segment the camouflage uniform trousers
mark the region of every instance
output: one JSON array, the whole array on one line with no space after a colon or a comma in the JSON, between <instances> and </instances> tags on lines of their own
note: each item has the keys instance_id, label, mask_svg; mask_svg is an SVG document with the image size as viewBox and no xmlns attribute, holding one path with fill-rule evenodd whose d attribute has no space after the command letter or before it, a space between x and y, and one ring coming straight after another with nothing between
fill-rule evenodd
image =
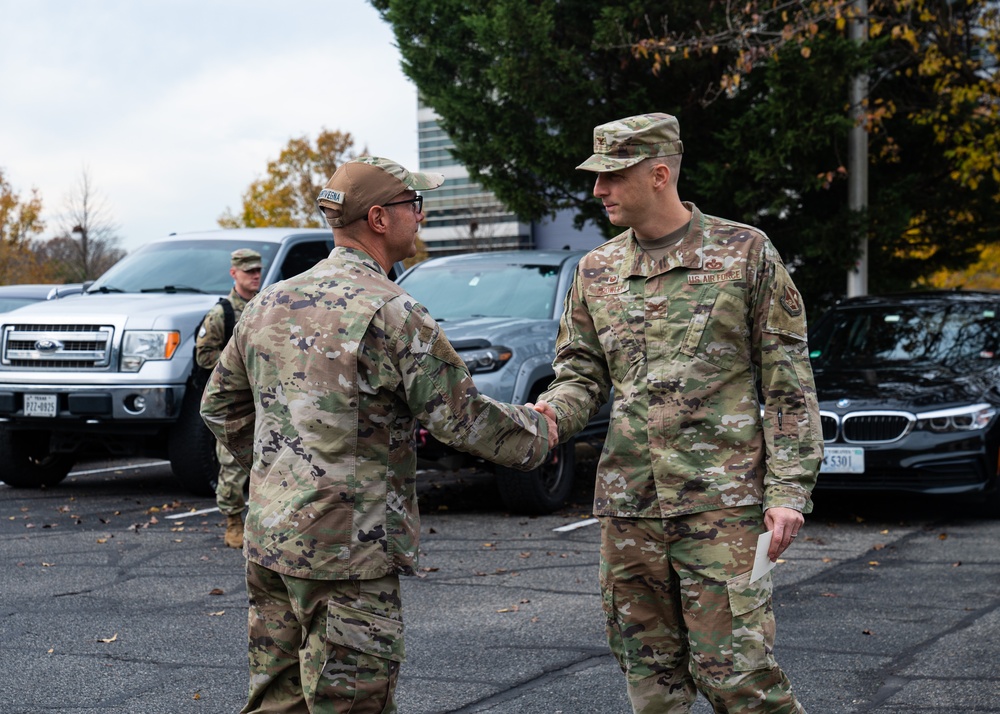
<instances>
[{"instance_id":1,"label":"camouflage uniform trousers","mask_svg":"<svg viewBox=\"0 0 1000 714\"><path fill-rule=\"evenodd\" d=\"M225 515L234 515L243 513L246 503L244 491L248 481L248 476L229 451L217 440L216 445L216 451L220 466L216 490L216 499L219 510Z\"/></svg>"},{"instance_id":2,"label":"camouflage uniform trousers","mask_svg":"<svg viewBox=\"0 0 1000 714\"><path fill-rule=\"evenodd\" d=\"M771 599L772 583L770 572L750 585L749 580L758 535L765 531L760 505L691 514L665 519L601 518L601 588L609 644L626 676L629 697L635 714L679 714L689 712L699 690L707 697L717 714L732 713L805 714L792 693L790 683L773 658L775 626Z\"/></svg>"},{"instance_id":3,"label":"camouflage uniform trousers","mask_svg":"<svg viewBox=\"0 0 1000 714\"><path fill-rule=\"evenodd\" d=\"M394 692L404 652L403 629L398 575L391 575L371 580L311 580L284 575L248 561L247 570L250 683L248 701L241 714L257 713L306 714L396 714Z\"/></svg>"}]
</instances>

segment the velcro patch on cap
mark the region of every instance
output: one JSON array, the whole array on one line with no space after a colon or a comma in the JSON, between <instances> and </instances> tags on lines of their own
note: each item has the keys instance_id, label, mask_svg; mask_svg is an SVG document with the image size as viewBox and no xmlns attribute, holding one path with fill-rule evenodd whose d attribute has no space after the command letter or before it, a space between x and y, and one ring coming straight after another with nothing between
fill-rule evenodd
<instances>
[{"instance_id":1,"label":"velcro patch on cap","mask_svg":"<svg viewBox=\"0 0 1000 714\"><path fill-rule=\"evenodd\" d=\"M334 203L343 204L345 199L345 195L344 192L331 189L324 189L319 192L318 200L327 200Z\"/></svg>"}]
</instances>

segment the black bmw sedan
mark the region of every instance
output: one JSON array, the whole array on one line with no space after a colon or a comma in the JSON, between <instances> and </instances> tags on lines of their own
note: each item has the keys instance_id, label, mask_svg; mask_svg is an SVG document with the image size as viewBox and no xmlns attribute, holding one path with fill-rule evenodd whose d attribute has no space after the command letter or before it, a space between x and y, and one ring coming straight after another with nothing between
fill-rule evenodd
<instances>
[{"instance_id":1,"label":"black bmw sedan","mask_svg":"<svg viewBox=\"0 0 1000 714\"><path fill-rule=\"evenodd\" d=\"M997 517L1000 513L1000 293L939 291L887 296L869 296L845 299L822 316L810 331L810 354L817 385L825 444L825 454L817 489L910 491L932 494L970 494Z\"/></svg>"}]
</instances>

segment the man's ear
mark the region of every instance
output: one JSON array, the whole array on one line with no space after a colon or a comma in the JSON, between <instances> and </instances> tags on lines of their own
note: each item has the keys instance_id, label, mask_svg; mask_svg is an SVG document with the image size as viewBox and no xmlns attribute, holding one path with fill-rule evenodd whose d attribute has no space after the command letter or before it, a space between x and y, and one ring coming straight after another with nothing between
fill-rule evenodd
<instances>
[{"instance_id":1,"label":"man's ear","mask_svg":"<svg viewBox=\"0 0 1000 714\"><path fill-rule=\"evenodd\" d=\"M368 212L367 219L370 229L377 233L384 234L388 230L387 221L387 213L383 207L375 205L371 207Z\"/></svg>"},{"instance_id":2,"label":"man's ear","mask_svg":"<svg viewBox=\"0 0 1000 714\"><path fill-rule=\"evenodd\" d=\"M665 163L657 163L653 168L651 172L653 176L654 188L659 189L666 187L669 184L671 172L670 168Z\"/></svg>"}]
</instances>

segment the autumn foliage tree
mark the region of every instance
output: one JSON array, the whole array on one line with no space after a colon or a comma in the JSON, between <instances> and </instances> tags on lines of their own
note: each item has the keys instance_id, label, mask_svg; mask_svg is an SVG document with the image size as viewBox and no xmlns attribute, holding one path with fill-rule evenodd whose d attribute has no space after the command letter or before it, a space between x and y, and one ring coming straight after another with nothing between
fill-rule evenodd
<instances>
[{"instance_id":1,"label":"autumn foliage tree","mask_svg":"<svg viewBox=\"0 0 1000 714\"><path fill-rule=\"evenodd\" d=\"M997 206L1000 201L1000 77L997 73L997 55L1000 44L1000 7L989 0L869 0L865 4L841 0L759 0L741 3L724 3L725 19L712 34L672 30L668 15L659 19L660 33L631 41L634 57L649 63L656 75L692 57L722 53L729 62L706 91L705 104L721 93L737 101L757 84L769 87L763 102L754 102L740 129L752 123L778 114L774 97L790 98L784 91L788 65L813 75L821 64L869 75L870 92L862 112L871 150L872 209L864 216L844 216L866 229L882 271L882 289L927 285L985 284L967 273L971 263L981 271L996 273L994 245L998 239ZM818 171L815 182L823 192L849 180L844 164L829 164ZM859 22L868 42L860 47L846 37L851 22ZM802 121L801 113L786 105L785 112ZM749 204L766 207L766 200L757 195ZM842 81L826 85L843 89Z\"/></svg>"},{"instance_id":2,"label":"autumn foliage tree","mask_svg":"<svg viewBox=\"0 0 1000 714\"><path fill-rule=\"evenodd\" d=\"M43 261L39 261L31 249L31 241L44 230L45 225L41 217L42 207L42 200L37 189L32 189L28 195L23 195L15 190L0 167L0 284L6 284L28 282L49 282L46 267Z\"/></svg>"},{"instance_id":3,"label":"autumn foliage tree","mask_svg":"<svg viewBox=\"0 0 1000 714\"><path fill-rule=\"evenodd\" d=\"M353 140L350 134L323 129L313 143L307 136L291 139L276 160L269 161L264 176L253 181L243 195L241 211L234 213L228 209L217 221L224 228L273 226L278 227L326 227L316 207L316 198L322 187L340 164L356 156L351 152Z\"/></svg>"},{"instance_id":4,"label":"autumn foliage tree","mask_svg":"<svg viewBox=\"0 0 1000 714\"><path fill-rule=\"evenodd\" d=\"M593 176L574 168L591 150L593 125L633 114L662 110L679 116L685 148L680 194L704 211L758 225L767 232L791 267L813 313L845 292L847 270L857 257L855 236L866 230L870 247L869 286L873 293L909 288L940 269L958 270L978 259L983 247L997 241L1000 219L998 91L995 60L998 40L996 3L986 0L870 0L864 23L869 40L862 45L847 36L855 3L830 0L521 0L439 0L433 3L369 0L393 27L405 70L454 142L454 153L473 177L524 219L538 219L560 208L574 208L580 221L595 221L612 234L598 202L590 196ZM847 208L847 138L852 126L848 85L859 72L871 78L865 120L870 135L869 210L861 215Z\"/></svg>"}]
</instances>

